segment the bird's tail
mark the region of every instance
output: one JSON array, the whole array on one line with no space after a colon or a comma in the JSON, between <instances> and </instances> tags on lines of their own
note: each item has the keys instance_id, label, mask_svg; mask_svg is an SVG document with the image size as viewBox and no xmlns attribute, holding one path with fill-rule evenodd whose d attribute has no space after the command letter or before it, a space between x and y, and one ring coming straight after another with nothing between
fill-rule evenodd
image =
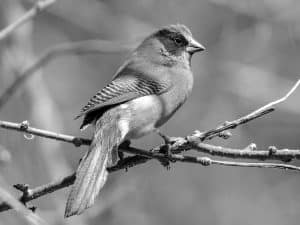
<instances>
[{"instance_id":1,"label":"bird's tail","mask_svg":"<svg viewBox=\"0 0 300 225\"><path fill-rule=\"evenodd\" d=\"M104 185L106 181L108 173L106 169L109 166L114 163L112 159L117 159L111 154L115 155L118 146L122 140L121 132L116 124L112 124L111 121L108 123L102 123L97 120L95 134L92 143L88 152L83 156L76 172L76 178L75 182L72 187L67 202L65 212L65 217L81 214L84 210L92 206L100 190Z\"/></svg>"}]
</instances>

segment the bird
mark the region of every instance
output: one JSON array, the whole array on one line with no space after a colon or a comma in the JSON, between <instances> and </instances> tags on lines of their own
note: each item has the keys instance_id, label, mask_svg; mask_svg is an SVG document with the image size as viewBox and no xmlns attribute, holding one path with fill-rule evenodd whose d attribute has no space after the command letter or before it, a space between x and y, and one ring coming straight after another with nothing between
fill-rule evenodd
<instances>
[{"instance_id":1,"label":"bird","mask_svg":"<svg viewBox=\"0 0 300 225\"><path fill-rule=\"evenodd\" d=\"M107 168L118 163L118 147L124 142L133 139L137 139L155 131L171 118L186 100L192 90L193 84L193 74L191 68L191 58L194 53L205 50L204 46L194 39L190 30L187 26L180 24L164 26L155 31L145 38L137 48L131 53L126 61L116 72L111 82L93 96L82 109L76 118L83 117L81 130L92 124L94 128L93 138L89 149L81 159L76 172L76 178L69 194L65 210L65 217L81 214L94 204L96 198L106 182L108 174Z\"/></svg>"}]
</instances>

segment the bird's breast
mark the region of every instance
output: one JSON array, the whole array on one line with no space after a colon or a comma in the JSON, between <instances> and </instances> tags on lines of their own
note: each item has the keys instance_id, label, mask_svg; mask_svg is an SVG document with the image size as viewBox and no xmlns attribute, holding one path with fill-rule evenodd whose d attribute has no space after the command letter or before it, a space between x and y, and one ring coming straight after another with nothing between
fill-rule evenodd
<instances>
[{"instance_id":1,"label":"bird's breast","mask_svg":"<svg viewBox=\"0 0 300 225\"><path fill-rule=\"evenodd\" d=\"M122 104L118 107L120 111L120 116L119 125L124 134L125 139L134 139L139 138L146 135L162 125L169 119L184 102L186 98L170 91L165 93L161 95L151 95L138 98Z\"/></svg>"},{"instance_id":2,"label":"bird's breast","mask_svg":"<svg viewBox=\"0 0 300 225\"><path fill-rule=\"evenodd\" d=\"M193 79L191 71L176 70L174 71L168 71L168 73L172 75L172 80L171 78L173 84L170 89L163 93L158 95L151 95L140 97L122 104L117 107L117 109L120 113L120 121L119 125L124 132L125 139L132 139L139 138L151 132L157 128L163 125L180 107L186 100L191 91L193 83ZM189 73L182 74L187 71Z\"/></svg>"},{"instance_id":3,"label":"bird's breast","mask_svg":"<svg viewBox=\"0 0 300 225\"><path fill-rule=\"evenodd\" d=\"M141 137L151 132L156 128L156 124L163 116L163 102L161 101L159 96L153 95L148 96L140 97L120 105L119 108L122 113L120 117L119 124L121 130L126 129L126 139L133 139Z\"/></svg>"}]
</instances>

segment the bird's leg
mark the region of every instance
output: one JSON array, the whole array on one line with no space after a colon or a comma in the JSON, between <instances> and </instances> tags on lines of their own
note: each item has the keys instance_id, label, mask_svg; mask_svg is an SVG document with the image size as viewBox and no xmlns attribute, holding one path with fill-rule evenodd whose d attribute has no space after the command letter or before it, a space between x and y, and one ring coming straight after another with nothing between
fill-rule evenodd
<instances>
[{"instance_id":1,"label":"bird's leg","mask_svg":"<svg viewBox=\"0 0 300 225\"><path fill-rule=\"evenodd\" d=\"M163 134L160 130L156 129L155 132L164 140L165 144L172 144L176 142L176 140L177 142L179 138L175 137L173 137Z\"/></svg>"},{"instance_id":2,"label":"bird's leg","mask_svg":"<svg viewBox=\"0 0 300 225\"><path fill-rule=\"evenodd\" d=\"M171 166L170 168L170 162L173 162L171 158L170 144L167 144L165 145L161 148L162 152L165 156L165 158L161 159L159 159L160 163L168 170L170 170Z\"/></svg>"},{"instance_id":3,"label":"bird's leg","mask_svg":"<svg viewBox=\"0 0 300 225\"><path fill-rule=\"evenodd\" d=\"M124 158L124 153L122 151L118 151L118 154L119 160L123 160Z\"/></svg>"},{"instance_id":4,"label":"bird's leg","mask_svg":"<svg viewBox=\"0 0 300 225\"><path fill-rule=\"evenodd\" d=\"M177 138L175 137L171 137L164 134L160 131L161 130L156 129L156 133L164 140L165 144L162 148L162 153L166 155L167 160L161 160L162 165L166 167L169 171L170 167L170 162L175 162L174 158L173 160L172 158L172 154L171 150L172 144L174 144L177 140Z\"/></svg>"},{"instance_id":5,"label":"bird's leg","mask_svg":"<svg viewBox=\"0 0 300 225\"><path fill-rule=\"evenodd\" d=\"M130 140L125 140L125 141L121 143L119 147L122 148L127 149L125 148L129 148L131 144ZM123 160L124 158L124 153L123 152L118 150L118 155L120 160Z\"/></svg>"},{"instance_id":6,"label":"bird's leg","mask_svg":"<svg viewBox=\"0 0 300 225\"><path fill-rule=\"evenodd\" d=\"M130 147L131 143L131 142L130 140L126 140L120 144L119 147L120 148L125 148L125 149ZM123 160L125 159L124 154L123 152L118 150L118 152L119 160ZM126 167L125 169L126 173L128 171L128 167Z\"/></svg>"}]
</instances>

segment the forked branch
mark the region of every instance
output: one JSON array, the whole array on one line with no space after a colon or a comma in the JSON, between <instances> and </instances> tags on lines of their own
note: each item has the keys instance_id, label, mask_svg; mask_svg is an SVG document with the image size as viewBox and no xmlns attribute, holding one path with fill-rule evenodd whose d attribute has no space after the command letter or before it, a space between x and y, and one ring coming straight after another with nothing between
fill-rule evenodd
<instances>
[{"instance_id":1,"label":"forked branch","mask_svg":"<svg viewBox=\"0 0 300 225\"><path fill-rule=\"evenodd\" d=\"M117 165L108 169L109 173L122 169L126 169L133 166L144 163L152 159L156 159L160 161L177 161L200 164L204 166L215 165L246 167L273 168L300 171L300 167L295 166L282 163L237 162L214 160L208 157L197 157L177 154L192 149L215 156L221 156L231 158L265 160L269 159L278 160L285 162L295 159L300 159L300 150L280 149L271 146L266 150L256 150L255 146L251 145L243 149L233 149L201 143L205 140L213 138L218 136L227 138L229 134L224 134L225 131L236 128L238 126L263 116L273 111L276 105L286 100L296 89L300 83L300 79L284 97L270 103L254 111L249 114L231 122L226 122L222 125L214 129L203 132L196 131L192 136L176 138L176 142L168 144L173 155L167 155L162 153L166 145L159 146L149 151L122 145L119 150L136 155L127 157L119 161ZM0 128L9 129L34 135L66 142L71 143L78 147L82 145L89 145L91 140L57 133L31 127L27 121L18 124L4 121L0 121ZM31 189L26 185L18 185L18 187L25 187L20 189L23 193L20 199L21 202L25 203L32 200L66 187L74 183L75 177L75 173L59 180ZM4 202L0 206L0 211L4 211L10 209L9 205Z\"/></svg>"}]
</instances>

